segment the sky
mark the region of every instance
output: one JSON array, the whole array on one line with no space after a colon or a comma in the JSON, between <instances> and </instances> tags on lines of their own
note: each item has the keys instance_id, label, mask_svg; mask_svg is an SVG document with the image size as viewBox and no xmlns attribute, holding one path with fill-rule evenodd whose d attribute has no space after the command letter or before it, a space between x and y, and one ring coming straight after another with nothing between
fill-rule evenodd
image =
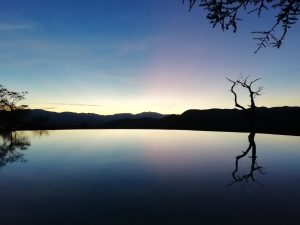
<instances>
[{"instance_id":1,"label":"sky","mask_svg":"<svg viewBox=\"0 0 300 225\"><path fill-rule=\"evenodd\" d=\"M271 25L274 17L268 16L259 21L253 14L240 21L237 33L220 31L219 27L213 28L205 17L205 13L198 7L189 12L187 4L182 4L182 0L153 0L149 1L131 0L91 0L87 1L77 0L5 0L0 2L0 83L9 89L17 91L28 91L25 102L31 107L60 112L65 111L97 113L106 115L125 112L134 113L153 111L168 114L179 114L189 109L234 108L233 97L229 90L231 85L225 78L237 79L242 75L249 75L250 79L263 78L256 84L264 87L263 94L256 99L257 105L269 107L278 106L300 106L300 62L300 25L296 24L288 33L283 45L280 49L266 48L255 54L256 44L252 32ZM244 90L239 90L240 101L247 106L248 98Z\"/></svg>"}]
</instances>

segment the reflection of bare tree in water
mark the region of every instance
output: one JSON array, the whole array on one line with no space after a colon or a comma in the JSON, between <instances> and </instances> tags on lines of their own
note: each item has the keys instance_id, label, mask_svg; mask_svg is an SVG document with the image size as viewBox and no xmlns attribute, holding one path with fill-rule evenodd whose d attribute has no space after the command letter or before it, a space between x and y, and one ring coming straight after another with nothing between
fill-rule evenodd
<instances>
[{"instance_id":1,"label":"reflection of bare tree in water","mask_svg":"<svg viewBox=\"0 0 300 225\"><path fill-rule=\"evenodd\" d=\"M253 80L255 81L248 82L248 77L244 78L240 78L239 80L233 81L227 78L232 84L231 91L234 96L235 106L239 108L244 112L248 119L248 124L250 132L248 136L249 145L247 149L241 154L236 157L235 166L235 170L231 173L234 180L229 186L235 183L240 182L244 182L248 184L250 180L261 185L263 185L257 181L254 176L255 172L257 171L263 174L262 169L263 167L259 166L256 161L257 159L255 137L255 130L256 112L255 97L261 95L262 87L258 87L257 91L253 91L252 86L255 82L260 79ZM238 85L248 90L251 104L249 109L246 108L238 103L237 95L234 88ZM241 176L237 175L239 168L239 160L243 158L249 154L251 151L251 162L250 171Z\"/></svg>"},{"instance_id":2,"label":"reflection of bare tree in water","mask_svg":"<svg viewBox=\"0 0 300 225\"><path fill-rule=\"evenodd\" d=\"M30 142L27 136L23 135L25 134L21 132L7 132L3 133L0 133L0 167L5 166L6 164L19 161L20 162L26 162L26 161L23 157L25 156L24 155L21 151L27 150L30 146Z\"/></svg>"},{"instance_id":3,"label":"reflection of bare tree in water","mask_svg":"<svg viewBox=\"0 0 300 225\"><path fill-rule=\"evenodd\" d=\"M248 137L249 143L249 145L247 149L240 155L236 156L235 166L235 170L232 172L232 176L234 180L233 182L228 185L230 186L235 183L239 182L243 182L248 183L250 178L251 181L259 184L262 185L262 184L255 179L254 174L257 171L262 174L263 174L262 167L258 165L257 161L256 163L257 158L256 151L255 134L255 132L251 132ZM239 169L239 160L243 158L248 155L249 152L251 152L250 159L251 157L251 164L250 171L247 173L241 176L237 175L237 173Z\"/></svg>"}]
</instances>

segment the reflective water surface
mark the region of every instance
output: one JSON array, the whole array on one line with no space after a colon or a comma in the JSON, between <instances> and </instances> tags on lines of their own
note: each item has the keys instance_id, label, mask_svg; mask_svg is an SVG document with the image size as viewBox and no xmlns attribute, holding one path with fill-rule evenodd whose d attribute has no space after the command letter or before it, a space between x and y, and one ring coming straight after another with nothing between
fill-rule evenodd
<instances>
[{"instance_id":1,"label":"reflective water surface","mask_svg":"<svg viewBox=\"0 0 300 225\"><path fill-rule=\"evenodd\" d=\"M79 130L77 131L19 132L0 135L0 218L1 224L57 225L80 224L84 225L101 224L165 224L201 224L205 225L216 224L228 224L277 225L300 224L300 137L258 134L187 131L134 130Z\"/></svg>"}]
</instances>

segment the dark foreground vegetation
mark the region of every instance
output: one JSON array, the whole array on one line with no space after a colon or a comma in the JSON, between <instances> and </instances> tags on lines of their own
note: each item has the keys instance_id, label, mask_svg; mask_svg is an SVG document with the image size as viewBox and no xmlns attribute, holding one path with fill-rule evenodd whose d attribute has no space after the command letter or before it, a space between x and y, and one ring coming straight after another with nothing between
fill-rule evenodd
<instances>
[{"instance_id":1,"label":"dark foreground vegetation","mask_svg":"<svg viewBox=\"0 0 300 225\"><path fill-rule=\"evenodd\" d=\"M235 109L210 109L206 110L188 110L180 115L164 115L156 113L126 114L119 114L108 116L103 116L95 114L61 113L50 112L41 110L28 110L24 112L24 121L14 124L13 130L37 130L70 129L167 129L190 130L222 131L243 132L249 132L248 118L241 110ZM258 107L256 110L255 132L260 133L283 134L290 135L300 135L300 107L276 107L272 108ZM0 126L3 130L8 125L6 121L10 120L5 116L5 112L0 112L1 116L0 122Z\"/></svg>"}]
</instances>

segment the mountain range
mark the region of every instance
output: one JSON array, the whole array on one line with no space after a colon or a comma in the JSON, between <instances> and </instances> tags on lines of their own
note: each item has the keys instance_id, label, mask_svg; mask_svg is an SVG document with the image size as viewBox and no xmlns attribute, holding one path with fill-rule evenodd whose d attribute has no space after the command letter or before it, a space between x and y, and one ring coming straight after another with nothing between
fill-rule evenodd
<instances>
[{"instance_id":1,"label":"mountain range","mask_svg":"<svg viewBox=\"0 0 300 225\"><path fill-rule=\"evenodd\" d=\"M35 109L29 111L26 116L25 123L29 125L44 127L51 127L56 128L54 127L71 128L97 128L102 125L109 122L127 119L130 119L134 120L144 118L160 119L166 116L166 115L161 114L153 112L144 112L136 114L127 113L123 113L111 115L100 115L92 113L85 113L63 112L60 113L56 112L52 112L44 110L39 109Z\"/></svg>"},{"instance_id":2,"label":"mountain range","mask_svg":"<svg viewBox=\"0 0 300 225\"><path fill-rule=\"evenodd\" d=\"M41 110L31 110L28 114L21 129L166 129L189 130L231 131L242 132L249 132L248 120L242 111L237 109L213 109L201 110L193 109L185 111L181 114L165 115L153 112L145 112L137 114L126 113L111 115L101 115L89 113L78 113L66 112L60 113ZM274 107L272 108L260 107L256 109L256 131L262 133L284 134L295 135L300 135L300 107L288 107Z\"/></svg>"}]
</instances>

